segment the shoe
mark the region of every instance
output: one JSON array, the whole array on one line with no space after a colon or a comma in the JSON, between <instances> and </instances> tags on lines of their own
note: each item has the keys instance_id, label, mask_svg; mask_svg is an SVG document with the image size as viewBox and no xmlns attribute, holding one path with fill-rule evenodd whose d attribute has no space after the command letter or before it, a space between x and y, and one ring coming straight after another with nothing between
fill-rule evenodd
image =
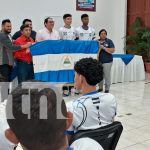
<instances>
[{"instance_id":1,"label":"shoe","mask_svg":"<svg viewBox=\"0 0 150 150\"><path fill-rule=\"evenodd\" d=\"M80 90L75 89L75 93L74 91L75 95L79 95L80 94Z\"/></svg>"},{"instance_id":2,"label":"shoe","mask_svg":"<svg viewBox=\"0 0 150 150\"><path fill-rule=\"evenodd\" d=\"M73 93L76 95L77 95L81 94L78 92Z\"/></svg>"},{"instance_id":3,"label":"shoe","mask_svg":"<svg viewBox=\"0 0 150 150\"><path fill-rule=\"evenodd\" d=\"M70 92L68 90L64 90L62 95L64 96L62 97L66 97L70 95Z\"/></svg>"},{"instance_id":4,"label":"shoe","mask_svg":"<svg viewBox=\"0 0 150 150\"><path fill-rule=\"evenodd\" d=\"M102 89L98 89L98 92L102 92L103 90Z\"/></svg>"},{"instance_id":5,"label":"shoe","mask_svg":"<svg viewBox=\"0 0 150 150\"><path fill-rule=\"evenodd\" d=\"M109 90L105 90L105 93L109 93Z\"/></svg>"},{"instance_id":6,"label":"shoe","mask_svg":"<svg viewBox=\"0 0 150 150\"><path fill-rule=\"evenodd\" d=\"M70 96L68 94L64 94L63 92L62 96L65 97Z\"/></svg>"}]
</instances>

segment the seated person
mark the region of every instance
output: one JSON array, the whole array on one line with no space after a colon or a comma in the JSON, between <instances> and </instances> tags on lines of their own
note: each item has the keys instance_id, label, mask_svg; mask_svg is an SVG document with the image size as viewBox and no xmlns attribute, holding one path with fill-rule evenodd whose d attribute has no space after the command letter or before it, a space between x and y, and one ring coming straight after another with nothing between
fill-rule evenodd
<instances>
[{"instance_id":1,"label":"seated person","mask_svg":"<svg viewBox=\"0 0 150 150\"><path fill-rule=\"evenodd\" d=\"M73 114L73 121L72 126L68 129L67 133L72 136L76 131L81 130L96 129L107 125L112 123L116 114L116 108L117 106L115 98L112 94L108 93L103 93L96 91L96 84L98 84L103 78L103 70L101 65L96 59L90 58L84 58L78 61L77 61L74 67L75 73L75 86L77 90L81 90L83 95L77 99L72 102L67 103L67 107L69 112L70 110Z\"/></svg>"},{"instance_id":2,"label":"seated person","mask_svg":"<svg viewBox=\"0 0 150 150\"><path fill-rule=\"evenodd\" d=\"M59 95L55 95L57 93L54 88L49 85L45 83L37 83L33 82L31 83L26 82L21 86L20 84L12 93L12 99L10 99L11 97L9 96L6 107L6 111L7 121L10 128L6 130L6 136L9 140L15 144L16 144L20 143L23 148L23 150L66 150L68 147L67 136L65 133L66 130L70 125L73 119L57 119L59 114L57 113L56 106L57 102L56 102ZM64 118L69 117L67 118L71 118L71 113L67 113L66 108L64 101L62 101L61 105L61 109L64 116ZM30 109L26 103L23 108L22 110L22 103L25 99L25 101L29 100L28 98L28 94L30 94L31 102L29 101ZM43 111L41 112L40 113L41 108L43 110L47 110L45 115ZM41 89L42 88L39 93L38 91L38 87ZM13 111L12 110L12 115L10 111L11 106ZM47 99L46 103L44 103L45 98ZM25 114L25 112L30 112L29 114ZM13 115L14 119L9 117ZM27 92L29 91L30 93Z\"/></svg>"},{"instance_id":3,"label":"seated person","mask_svg":"<svg viewBox=\"0 0 150 150\"><path fill-rule=\"evenodd\" d=\"M13 143L18 144L19 141L22 146L23 150L85 150L79 148L76 144L68 148L68 142L66 133L66 129L71 125L72 121L72 114L69 112L67 113L65 104L60 94L58 94L58 90L54 87L53 87L46 83L39 82L35 82L29 83L31 82L27 82L22 85L23 86L19 85L12 93L12 100L10 96L9 96L6 107L6 114L8 123L10 128L6 130L6 137ZM102 147L99 145L97 145L95 150L102 150ZM30 94L31 101L29 101L27 94ZM85 142L80 143L80 138L77 142L80 145ZM94 145L91 144L89 146L91 150ZM97 143L91 139L87 139L94 142L93 144ZM60 108L58 108L58 102L60 102ZM28 107L27 100L29 103L30 107ZM26 105L22 105L24 101ZM46 114L42 111L46 110ZM12 106L12 113L10 110ZM13 115L14 119L10 117ZM26 115L25 112L29 112ZM60 109L61 111L56 112ZM60 118L63 117L63 119Z\"/></svg>"}]
</instances>

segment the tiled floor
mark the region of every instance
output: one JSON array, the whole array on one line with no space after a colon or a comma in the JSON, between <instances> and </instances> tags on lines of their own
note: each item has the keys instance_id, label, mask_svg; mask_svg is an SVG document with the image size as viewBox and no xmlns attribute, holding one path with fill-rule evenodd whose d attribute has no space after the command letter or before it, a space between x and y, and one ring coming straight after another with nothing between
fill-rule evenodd
<instances>
[{"instance_id":1,"label":"tiled floor","mask_svg":"<svg viewBox=\"0 0 150 150\"><path fill-rule=\"evenodd\" d=\"M123 126L124 126L124 130L121 137L117 147L117 150L150 150L150 74L146 74L146 81L137 82L133 82L121 84L116 84L112 85L112 89L111 91L116 97L118 104L118 114L116 119L122 122Z\"/></svg>"},{"instance_id":2,"label":"tiled floor","mask_svg":"<svg viewBox=\"0 0 150 150\"><path fill-rule=\"evenodd\" d=\"M117 146L117 150L150 150L150 74L146 74L146 79L145 81L133 82L125 83L113 84L111 87L111 93L114 94L118 103L118 113L116 119L122 122L124 129L119 142ZM69 97L66 98L66 101L73 99Z\"/></svg>"}]
</instances>

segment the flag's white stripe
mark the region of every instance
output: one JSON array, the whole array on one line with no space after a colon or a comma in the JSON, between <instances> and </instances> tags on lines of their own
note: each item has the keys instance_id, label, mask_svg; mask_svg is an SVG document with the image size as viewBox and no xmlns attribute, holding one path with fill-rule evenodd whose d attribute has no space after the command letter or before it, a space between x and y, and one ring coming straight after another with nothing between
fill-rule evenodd
<instances>
[{"instance_id":1,"label":"flag's white stripe","mask_svg":"<svg viewBox=\"0 0 150 150\"><path fill-rule=\"evenodd\" d=\"M64 70L68 70L73 69L74 65L75 62L82 58L91 57L96 58L97 56L97 54L83 54L77 53L79 54L51 54L43 55L33 56L34 70L35 73L42 72L51 71Z\"/></svg>"}]
</instances>

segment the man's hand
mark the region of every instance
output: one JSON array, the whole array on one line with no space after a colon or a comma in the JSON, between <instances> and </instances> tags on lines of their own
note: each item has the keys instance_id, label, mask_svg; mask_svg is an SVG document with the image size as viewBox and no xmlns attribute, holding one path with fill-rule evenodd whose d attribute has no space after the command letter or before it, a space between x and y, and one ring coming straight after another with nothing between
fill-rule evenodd
<instances>
[{"instance_id":1,"label":"man's hand","mask_svg":"<svg viewBox=\"0 0 150 150\"><path fill-rule=\"evenodd\" d=\"M21 49L29 48L32 44L33 43L29 42L27 44L20 46L23 48Z\"/></svg>"},{"instance_id":2,"label":"man's hand","mask_svg":"<svg viewBox=\"0 0 150 150\"><path fill-rule=\"evenodd\" d=\"M25 44L26 48L28 48L33 44L31 42L27 42L29 43Z\"/></svg>"},{"instance_id":3,"label":"man's hand","mask_svg":"<svg viewBox=\"0 0 150 150\"><path fill-rule=\"evenodd\" d=\"M26 50L26 53L30 53L30 49L28 47Z\"/></svg>"}]
</instances>

